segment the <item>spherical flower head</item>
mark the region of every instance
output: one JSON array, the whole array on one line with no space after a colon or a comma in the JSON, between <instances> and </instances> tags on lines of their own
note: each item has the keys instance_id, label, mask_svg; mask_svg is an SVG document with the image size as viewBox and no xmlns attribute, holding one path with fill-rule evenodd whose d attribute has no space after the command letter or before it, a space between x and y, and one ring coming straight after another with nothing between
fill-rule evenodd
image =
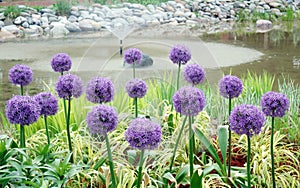
<instances>
[{"instance_id":1,"label":"spherical flower head","mask_svg":"<svg viewBox=\"0 0 300 188\"><path fill-rule=\"evenodd\" d=\"M171 61L175 64L186 64L191 58L191 54L190 49L183 45L175 45L171 50L169 54L169 57Z\"/></svg>"},{"instance_id":2,"label":"spherical flower head","mask_svg":"<svg viewBox=\"0 0 300 188\"><path fill-rule=\"evenodd\" d=\"M266 116L277 117L283 117L288 109L289 107L289 101L285 94L277 93L278 92L269 91L263 95L260 102L262 107L262 110Z\"/></svg>"},{"instance_id":3,"label":"spherical flower head","mask_svg":"<svg viewBox=\"0 0 300 188\"><path fill-rule=\"evenodd\" d=\"M14 66L9 70L9 78L10 82L17 85L24 86L28 85L32 82L33 78L33 73L29 66L25 65L22 65L18 64Z\"/></svg>"},{"instance_id":4,"label":"spherical flower head","mask_svg":"<svg viewBox=\"0 0 300 188\"><path fill-rule=\"evenodd\" d=\"M52 68L55 72L59 72L62 73L66 71L69 71L71 69L72 63L71 59L69 55L65 53L58 53L54 55L51 60L51 64Z\"/></svg>"},{"instance_id":5,"label":"spherical flower head","mask_svg":"<svg viewBox=\"0 0 300 188\"><path fill-rule=\"evenodd\" d=\"M33 97L27 96L22 96L16 95L6 102L6 116L11 124L19 124L23 126L25 125L29 125L37 121L40 116L41 112L41 109L38 103Z\"/></svg>"},{"instance_id":6,"label":"spherical flower head","mask_svg":"<svg viewBox=\"0 0 300 188\"><path fill-rule=\"evenodd\" d=\"M93 107L91 111L87 114L87 118L86 119L87 125L91 132L92 133L101 134L99 135L104 135L111 131L113 131L116 127L118 123L118 116L116 111L111 107L100 104L100 105Z\"/></svg>"},{"instance_id":7,"label":"spherical flower head","mask_svg":"<svg viewBox=\"0 0 300 188\"><path fill-rule=\"evenodd\" d=\"M48 116L55 115L57 113L58 109L58 101L56 97L49 92L43 92L34 96L34 98L38 103L40 105L41 111L41 115Z\"/></svg>"},{"instance_id":8,"label":"spherical flower head","mask_svg":"<svg viewBox=\"0 0 300 188\"><path fill-rule=\"evenodd\" d=\"M243 85L242 81L238 77L230 75L225 75L219 82L219 91L222 96L226 98L233 98L237 97L241 94L243 89Z\"/></svg>"},{"instance_id":9,"label":"spherical flower head","mask_svg":"<svg viewBox=\"0 0 300 188\"><path fill-rule=\"evenodd\" d=\"M250 137L254 135L255 134L259 134L263 126L265 121L265 117L262 111L256 107L252 105L247 105L243 104L236 107L234 109L231 114L229 118L230 125L230 129L236 133L240 135L245 134Z\"/></svg>"},{"instance_id":10,"label":"spherical flower head","mask_svg":"<svg viewBox=\"0 0 300 188\"><path fill-rule=\"evenodd\" d=\"M140 63L142 59L142 52L138 49L134 48L130 48L124 52L124 61L128 64L140 64Z\"/></svg>"},{"instance_id":11,"label":"spherical flower head","mask_svg":"<svg viewBox=\"0 0 300 188\"><path fill-rule=\"evenodd\" d=\"M67 74L59 77L58 81L56 84L56 90L58 94L59 97L68 100L72 98L72 96L76 98L80 97L83 91L83 83L80 77L71 74Z\"/></svg>"},{"instance_id":12,"label":"spherical flower head","mask_svg":"<svg viewBox=\"0 0 300 188\"><path fill-rule=\"evenodd\" d=\"M197 85L204 82L205 76L205 72L203 68L198 64L188 64L185 69L184 72L184 77L186 81L193 84L193 85Z\"/></svg>"},{"instance_id":13,"label":"spherical flower head","mask_svg":"<svg viewBox=\"0 0 300 188\"><path fill-rule=\"evenodd\" d=\"M146 118L137 118L133 120L129 124L128 128L125 133L125 140L128 141L131 147L139 149L153 149L157 148L161 140L162 135L161 126L158 124Z\"/></svg>"},{"instance_id":14,"label":"spherical flower head","mask_svg":"<svg viewBox=\"0 0 300 188\"><path fill-rule=\"evenodd\" d=\"M113 100L114 94L114 89L113 84L109 79L100 77L95 77L88 82L86 88L86 96L87 100L94 103L98 103L109 102Z\"/></svg>"},{"instance_id":15,"label":"spherical flower head","mask_svg":"<svg viewBox=\"0 0 300 188\"><path fill-rule=\"evenodd\" d=\"M142 81L144 80L138 79L134 79L129 81L126 83L126 91L131 98L140 98L144 97L147 91L147 87L146 82Z\"/></svg>"},{"instance_id":16,"label":"spherical flower head","mask_svg":"<svg viewBox=\"0 0 300 188\"><path fill-rule=\"evenodd\" d=\"M173 98L173 102L175 109L177 112L182 114L183 115L190 116L188 115L194 116L198 115L198 113L204 109L205 105L205 97L202 91L197 88L189 86L185 86L174 93Z\"/></svg>"}]
</instances>

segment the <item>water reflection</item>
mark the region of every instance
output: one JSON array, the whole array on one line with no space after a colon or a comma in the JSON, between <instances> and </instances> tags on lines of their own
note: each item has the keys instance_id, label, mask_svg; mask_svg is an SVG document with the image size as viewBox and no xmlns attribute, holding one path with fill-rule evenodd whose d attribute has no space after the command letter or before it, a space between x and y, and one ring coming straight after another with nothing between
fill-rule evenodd
<instances>
[{"instance_id":1,"label":"water reflection","mask_svg":"<svg viewBox=\"0 0 300 188\"><path fill-rule=\"evenodd\" d=\"M267 33L243 32L239 30L220 34L204 35L201 39L208 42L217 42L236 45L246 47L253 48L265 54L260 60L257 60L250 63L244 64L237 66L233 66L226 68L222 69L227 73L231 72L234 74L239 75L243 75L248 71L255 72L259 74L265 71L269 73L279 79L283 76L288 77L294 80L296 84L300 84L300 42L300 27L298 23L292 25L292 28L288 28L287 26L283 26L280 28L276 27L272 30Z\"/></svg>"}]
</instances>

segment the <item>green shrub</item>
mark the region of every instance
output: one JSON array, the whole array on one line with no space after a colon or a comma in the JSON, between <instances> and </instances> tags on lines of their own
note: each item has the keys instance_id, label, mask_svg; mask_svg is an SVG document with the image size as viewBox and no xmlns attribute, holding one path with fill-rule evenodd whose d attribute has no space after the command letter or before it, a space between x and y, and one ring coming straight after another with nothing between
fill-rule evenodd
<instances>
[{"instance_id":1,"label":"green shrub","mask_svg":"<svg viewBox=\"0 0 300 188\"><path fill-rule=\"evenodd\" d=\"M7 6L4 12L4 16L10 18L10 19L14 19L19 16L22 10L22 8L21 10L18 6L14 5L15 6Z\"/></svg>"},{"instance_id":2,"label":"green shrub","mask_svg":"<svg viewBox=\"0 0 300 188\"><path fill-rule=\"evenodd\" d=\"M68 0L56 0L56 3L54 5L54 9L58 15L69 15L71 7L71 2Z\"/></svg>"}]
</instances>

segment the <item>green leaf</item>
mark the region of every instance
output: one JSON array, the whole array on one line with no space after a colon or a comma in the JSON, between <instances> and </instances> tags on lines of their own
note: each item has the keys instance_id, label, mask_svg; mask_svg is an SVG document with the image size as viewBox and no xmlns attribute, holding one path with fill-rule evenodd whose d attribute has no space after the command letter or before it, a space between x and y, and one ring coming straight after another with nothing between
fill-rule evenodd
<instances>
[{"instance_id":1,"label":"green leaf","mask_svg":"<svg viewBox=\"0 0 300 188\"><path fill-rule=\"evenodd\" d=\"M96 170L98 170L100 166L102 166L106 159L102 157L99 161L98 159L98 162L94 165L93 169Z\"/></svg>"},{"instance_id":2,"label":"green leaf","mask_svg":"<svg viewBox=\"0 0 300 188\"><path fill-rule=\"evenodd\" d=\"M197 128L194 128L194 132L197 137L199 138L202 143L206 148L213 158L217 163L219 166L224 176L226 176L226 170L224 169L222 164L214 147L213 146L203 133L202 131Z\"/></svg>"},{"instance_id":3,"label":"green leaf","mask_svg":"<svg viewBox=\"0 0 300 188\"><path fill-rule=\"evenodd\" d=\"M227 135L228 126L220 126L218 130L218 142L221 150L223 161L225 165L224 166L226 165L226 157L228 142L228 133Z\"/></svg>"},{"instance_id":4,"label":"green leaf","mask_svg":"<svg viewBox=\"0 0 300 188\"><path fill-rule=\"evenodd\" d=\"M176 179L177 183L180 183L185 177L189 172L189 165L187 165L185 166L179 170L179 171L176 176Z\"/></svg>"},{"instance_id":5,"label":"green leaf","mask_svg":"<svg viewBox=\"0 0 300 188\"><path fill-rule=\"evenodd\" d=\"M168 172L164 174L163 177L163 178L167 179L172 182L175 183L176 181L175 177L169 172Z\"/></svg>"},{"instance_id":6,"label":"green leaf","mask_svg":"<svg viewBox=\"0 0 300 188\"><path fill-rule=\"evenodd\" d=\"M137 155L135 150L128 150L127 153L128 158L128 162L132 165L134 165L135 160Z\"/></svg>"},{"instance_id":7,"label":"green leaf","mask_svg":"<svg viewBox=\"0 0 300 188\"><path fill-rule=\"evenodd\" d=\"M197 171L194 173L193 174L190 185L191 188L200 188L198 187L202 188L202 182L203 176L203 171L200 176L199 174L199 171Z\"/></svg>"}]
</instances>

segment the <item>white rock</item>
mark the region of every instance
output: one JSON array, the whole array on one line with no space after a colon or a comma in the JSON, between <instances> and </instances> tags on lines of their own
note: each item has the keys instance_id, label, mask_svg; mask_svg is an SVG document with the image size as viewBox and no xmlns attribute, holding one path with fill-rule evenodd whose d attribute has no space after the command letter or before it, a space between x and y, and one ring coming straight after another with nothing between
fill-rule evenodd
<instances>
[{"instance_id":1,"label":"white rock","mask_svg":"<svg viewBox=\"0 0 300 188\"><path fill-rule=\"evenodd\" d=\"M77 17L73 15L71 15L68 19L68 21L74 23L72 22L77 22Z\"/></svg>"},{"instance_id":2,"label":"white rock","mask_svg":"<svg viewBox=\"0 0 300 188\"><path fill-rule=\"evenodd\" d=\"M268 20L257 20L256 22L256 26L257 32L267 32L272 29L272 22Z\"/></svg>"},{"instance_id":3,"label":"white rock","mask_svg":"<svg viewBox=\"0 0 300 188\"><path fill-rule=\"evenodd\" d=\"M14 24L20 25L21 24L24 22L28 21L27 20L25 17L19 16L14 20Z\"/></svg>"},{"instance_id":4,"label":"white rock","mask_svg":"<svg viewBox=\"0 0 300 188\"><path fill-rule=\"evenodd\" d=\"M60 38L66 36L69 32L65 27L65 25L59 22L52 22L51 25L54 26L50 31L50 35L54 38Z\"/></svg>"},{"instance_id":5,"label":"white rock","mask_svg":"<svg viewBox=\"0 0 300 188\"><path fill-rule=\"evenodd\" d=\"M83 31L97 31L101 29L101 24L97 22L96 22L93 20L88 19L84 19L80 21L79 22L79 28Z\"/></svg>"},{"instance_id":6,"label":"white rock","mask_svg":"<svg viewBox=\"0 0 300 188\"><path fill-rule=\"evenodd\" d=\"M5 26L1 29L4 29L9 32L13 34L19 34L20 30L16 25L8 25L6 26Z\"/></svg>"},{"instance_id":7,"label":"white rock","mask_svg":"<svg viewBox=\"0 0 300 188\"><path fill-rule=\"evenodd\" d=\"M65 26L66 28L67 29L71 32L80 32L81 30L78 23L77 22L71 23L73 22L68 22L68 24L67 22Z\"/></svg>"}]
</instances>

